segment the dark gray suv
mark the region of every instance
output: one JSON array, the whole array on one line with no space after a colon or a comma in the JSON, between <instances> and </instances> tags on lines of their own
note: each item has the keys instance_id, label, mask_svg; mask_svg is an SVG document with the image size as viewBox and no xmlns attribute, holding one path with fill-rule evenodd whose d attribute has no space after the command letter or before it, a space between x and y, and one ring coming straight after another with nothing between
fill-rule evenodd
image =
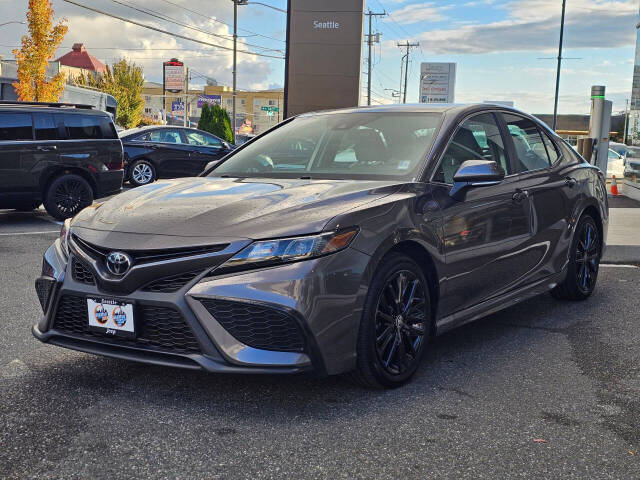
<instances>
[{"instance_id":1,"label":"dark gray suv","mask_svg":"<svg viewBox=\"0 0 640 480\"><path fill-rule=\"evenodd\" d=\"M353 371L366 386L387 387L399 386L414 374L427 349L429 337L550 290L557 298L586 299L594 289L607 232L608 210L604 176L539 121L518 111L491 105L449 106L422 105L363 108L300 115L234 150L217 167L197 178L163 180L127 192L85 210L64 225L59 239L45 252L42 275L35 283L44 314L32 330L39 340L82 351L162 365L231 373L292 373L312 371L322 375Z\"/></svg>"},{"instance_id":2,"label":"dark gray suv","mask_svg":"<svg viewBox=\"0 0 640 480\"><path fill-rule=\"evenodd\" d=\"M90 106L80 105L12 102L0 101L0 208L11 208L21 210L31 210L43 203L48 213L59 220L70 218L98 198L119 192L122 188L123 172L123 149L110 115L105 112L92 110Z\"/></svg>"}]
</instances>

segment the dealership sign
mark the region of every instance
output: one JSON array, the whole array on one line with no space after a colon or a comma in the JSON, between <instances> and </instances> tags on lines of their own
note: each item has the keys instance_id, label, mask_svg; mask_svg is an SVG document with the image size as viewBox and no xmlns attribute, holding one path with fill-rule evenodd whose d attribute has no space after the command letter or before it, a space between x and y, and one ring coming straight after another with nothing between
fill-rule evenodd
<instances>
[{"instance_id":1,"label":"dealership sign","mask_svg":"<svg viewBox=\"0 0 640 480\"><path fill-rule=\"evenodd\" d=\"M171 92L179 92L184 90L185 82L185 68L183 63L175 59L173 59L167 62L163 62L163 74L164 90Z\"/></svg>"},{"instance_id":2,"label":"dealership sign","mask_svg":"<svg viewBox=\"0 0 640 480\"><path fill-rule=\"evenodd\" d=\"M209 95L205 94L203 95L199 95L198 97L197 104L197 108L202 108L204 104L212 105L214 104L221 105L221 95Z\"/></svg>"},{"instance_id":3,"label":"dealership sign","mask_svg":"<svg viewBox=\"0 0 640 480\"><path fill-rule=\"evenodd\" d=\"M455 95L456 63L434 62L423 62L421 65L419 102L424 103L455 103Z\"/></svg>"}]
</instances>

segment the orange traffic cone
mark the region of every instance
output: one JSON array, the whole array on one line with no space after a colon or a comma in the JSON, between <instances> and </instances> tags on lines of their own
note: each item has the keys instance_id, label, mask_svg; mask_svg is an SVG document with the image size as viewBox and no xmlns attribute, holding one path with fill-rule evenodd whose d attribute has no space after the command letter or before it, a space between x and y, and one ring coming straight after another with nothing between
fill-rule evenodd
<instances>
[{"instance_id":1,"label":"orange traffic cone","mask_svg":"<svg viewBox=\"0 0 640 480\"><path fill-rule=\"evenodd\" d=\"M618 196L619 194L616 179L615 175L612 175L611 188L610 187L611 194L614 196Z\"/></svg>"}]
</instances>

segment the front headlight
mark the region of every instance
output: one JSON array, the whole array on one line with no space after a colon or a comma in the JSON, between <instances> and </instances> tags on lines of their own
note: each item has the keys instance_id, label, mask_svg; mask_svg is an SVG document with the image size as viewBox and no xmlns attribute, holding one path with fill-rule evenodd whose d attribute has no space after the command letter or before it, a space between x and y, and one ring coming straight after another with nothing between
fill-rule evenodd
<instances>
[{"instance_id":1,"label":"front headlight","mask_svg":"<svg viewBox=\"0 0 640 480\"><path fill-rule=\"evenodd\" d=\"M70 232L70 227L71 219L66 219L63 224L60 233L60 244L63 252L67 255L69 254L68 243L68 239Z\"/></svg>"},{"instance_id":2,"label":"front headlight","mask_svg":"<svg viewBox=\"0 0 640 480\"><path fill-rule=\"evenodd\" d=\"M282 239L259 241L252 243L216 269L215 273L220 274L287 263L321 257L347 248L358 232L358 228L349 228L336 231L314 235Z\"/></svg>"}]
</instances>

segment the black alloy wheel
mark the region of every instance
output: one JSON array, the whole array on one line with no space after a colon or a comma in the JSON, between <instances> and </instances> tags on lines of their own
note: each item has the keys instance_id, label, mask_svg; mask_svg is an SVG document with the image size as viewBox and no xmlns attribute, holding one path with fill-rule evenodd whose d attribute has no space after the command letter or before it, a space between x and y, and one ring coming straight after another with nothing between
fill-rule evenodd
<instances>
[{"instance_id":1,"label":"black alloy wheel","mask_svg":"<svg viewBox=\"0 0 640 480\"><path fill-rule=\"evenodd\" d=\"M379 297L375 317L376 339L376 352L380 363L389 374L396 375L404 373L410 369L418 357L418 353L422 348L425 332L425 292L420 280L411 271L403 270L393 274L387 281L386 285Z\"/></svg>"},{"instance_id":2,"label":"black alloy wheel","mask_svg":"<svg viewBox=\"0 0 640 480\"><path fill-rule=\"evenodd\" d=\"M392 254L382 263L375 275L366 300L358 340L358 365L355 375L359 382L372 387L395 387L404 383L415 373L424 355L431 327L430 293L427 281L420 267L411 258L398 254Z\"/></svg>"},{"instance_id":3,"label":"black alloy wheel","mask_svg":"<svg viewBox=\"0 0 640 480\"><path fill-rule=\"evenodd\" d=\"M58 220L62 220L72 217L85 207L91 205L94 197L92 188L84 178L74 174L68 174L56 178L50 185L45 196L44 205L48 213Z\"/></svg>"},{"instance_id":4,"label":"black alloy wheel","mask_svg":"<svg viewBox=\"0 0 640 480\"><path fill-rule=\"evenodd\" d=\"M600 247L599 237L597 229L591 222L585 222L579 235L574 262L576 266L577 284L583 294L590 294L595 287L599 265Z\"/></svg>"},{"instance_id":5,"label":"black alloy wheel","mask_svg":"<svg viewBox=\"0 0 640 480\"><path fill-rule=\"evenodd\" d=\"M551 292L557 298L575 300L582 300L588 298L594 290L596 285L602 248L599 230L593 218L589 215L583 215L577 223L569 254L569 260L566 279Z\"/></svg>"}]
</instances>

